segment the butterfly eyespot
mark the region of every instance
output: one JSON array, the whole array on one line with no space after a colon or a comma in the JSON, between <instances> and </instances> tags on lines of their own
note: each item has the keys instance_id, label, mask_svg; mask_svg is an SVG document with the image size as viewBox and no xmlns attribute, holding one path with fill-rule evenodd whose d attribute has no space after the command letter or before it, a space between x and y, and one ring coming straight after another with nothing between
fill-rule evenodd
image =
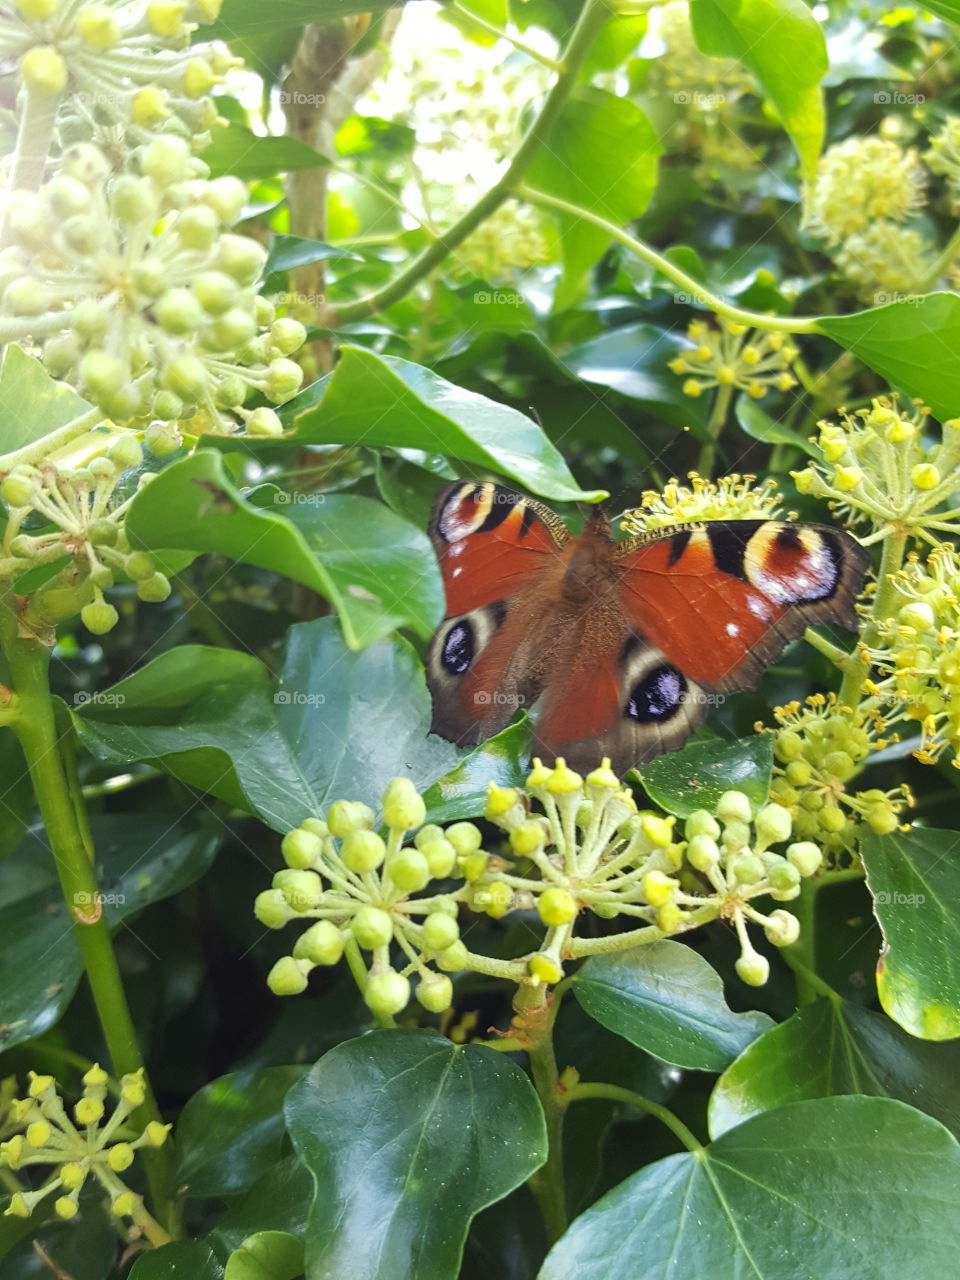
<instances>
[{"instance_id":1,"label":"butterfly eyespot","mask_svg":"<svg viewBox=\"0 0 960 1280\"><path fill-rule=\"evenodd\" d=\"M674 716L686 697L688 685L684 675L676 668L668 664L662 664L647 672L634 686L627 701L625 715L643 724L662 722Z\"/></svg>"},{"instance_id":2,"label":"butterfly eyespot","mask_svg":"<svg viewBox=\"0 0 960 1280\"><path fill-rule=\"evenodd\" d=\"M475 638L473 629L469 621L463 619L456 622L448 631L443 641L441 652L441 664L449 674L462 675L468 670L475 656Z\"/></svg>"}]
</instances>

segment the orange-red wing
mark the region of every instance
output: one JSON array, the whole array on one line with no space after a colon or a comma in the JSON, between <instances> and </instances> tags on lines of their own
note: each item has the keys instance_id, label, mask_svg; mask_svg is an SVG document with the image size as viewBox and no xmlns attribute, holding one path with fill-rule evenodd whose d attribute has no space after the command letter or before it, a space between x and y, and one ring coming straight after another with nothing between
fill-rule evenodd
<instances>
[{"instance_id":1,"label":"orange-red wing","mask_svg":"<svg viewBox=\"0 0 960 1280\"><path fill-rule=\"evenodd\" d=\"M709 688L729 691L752 687L765 667L812 623L831 622L852 628L857 624L853 601L862 587L868 559L866 551L847 534L827 526L766 521L730 521L676 527L660 538L624 543L618 554L620 600L628 621L688 677Z\"/></svg>"},{"instance_id":2,"label":"orange-red wing","mask_svg":"<svg viewBox=\"0 0 960 1280\"><path fill-rule=\"evenodd\" d=\"M496 601L508 599L533 581L548 565L547 557L556 553L570 537L562 521L546 507L494 483L454 482L440 491L431 513L430 532L443 574L446 597L446 617L454 617Z\"/></svg>"}]
</instances>

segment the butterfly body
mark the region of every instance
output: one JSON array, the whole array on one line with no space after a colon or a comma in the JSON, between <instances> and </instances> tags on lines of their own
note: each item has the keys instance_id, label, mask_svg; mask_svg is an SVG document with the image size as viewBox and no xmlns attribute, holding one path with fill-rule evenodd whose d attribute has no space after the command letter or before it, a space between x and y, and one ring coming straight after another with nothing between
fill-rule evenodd
<instances>
[{"instance_id":1,"label":"butterfly body","mask_svg":"<svg viewBox=\"0 0 960 1280\"><path fill-rule=\"evenodd\" d=\"M765 667L811 623L830 622L855 627L854 599L863 584L867 554L850 536L826 526L759 520L685 524L615 543L602 512L593 513L576 537L549 508L495 484L452 483L439 492L431 519L431 535L443 570L448 616L435 634L428 655L428 678L434 703L433 731L462 744L481 742L504 728L516 710L542 699L533 748L547 760L563 755L574 767L590 768L607 754L619 772L658 753L678 747L703 720L714 696L754 686Z\"/></svg>"}]
</instances>

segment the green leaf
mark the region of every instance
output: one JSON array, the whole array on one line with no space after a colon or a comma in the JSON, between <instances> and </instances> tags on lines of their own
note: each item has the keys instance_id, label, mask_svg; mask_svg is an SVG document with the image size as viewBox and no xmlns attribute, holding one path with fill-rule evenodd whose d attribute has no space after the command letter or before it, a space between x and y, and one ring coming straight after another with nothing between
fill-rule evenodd
<instances>
[{"instance_id":1,"label":"green leaf","mask_svg":"<svg viewBox=\"0 0 960 1280\"><path fill-rule=\"evenodd\" d=\"M271 240L268 257L263 270L262 292L270 293L281 289L284 274L300 266L328 260L361 260L358 255L347 250L324 242L286 234L274 234Z\"/></svg>"},{"instance_id":2,"label":"green leaf","mask_svg":"<svg viewBox=\"0 0 960 1280\"><path fill-rule=\"evenodd\" d=\"M492 782L503 787L522 786L529 771L529 750L530 734L529 723L525 716L522 721L509 726L499 734L471 750L456 767L437 781L424 795L429 823L446 823L482 814L486 803L488 784Z\"/></svg>"},{"instance_id":3,"label":"green leaf","mask_svg":"<svg viewBox=\"0 0 960 1280\"><path fill-rule=\"evenodd\" d=\"M329 159L298 138L290 136L259 136L241 124L233 122L213 131L213 140L203 153L204 162L210 166L210 177L233 175L245 181L255 181L282 173L329 165Z\"/></svg>"},{"instance_id":4,"label":"green leaf","mask_svg":"<svg viewBox=\"0 0 960 1280\"><path fill-rule=\"evenodd\" d=\"M129 1280L224 1280L224 1268L207 1243L201 1240L175 1241L156 1249L150 1249L140 1255L129 1275Z\"/></svg>"},{"instance_id":5,"label":"green leaf","mask_svg":"<svg viewBox=\"0 0 960 1280\"><path fill-rule=\"evenodd\" d=\"M657 161L662 149L655 129L639 107L629 100L589 85L575 90L532 161L525 177L528 186L600 215L618 227L644 213L657 184ZM561 214L562 248L567 289L560 288L562 297L567 301L586 270L601 257L611 241L608 233L571 215Z\"/></svg>"},{"instance_id":6,"label":"green leaf","mask_svg":"<svg viewBox=\"0 0 960 1280\"><path fill-rule=\"evenodd\" d=\"M792 446L812 457L819 456L817 451L810 441L789 427L773 418L752 398L744 394L736 400L735 413L739 425L748 436L759 441L770 444L784 444Z\"/></svg>"},{"instance_id":7,"label":"green leaf","mask_svg":"<svg viewBox=\"0 0 960 1280\"><path fill-rule=\"evenodd\" d=\"M847 316L828 316L817 319L818 327L895 387L929 405L935 417L942 421L956 416L960 402L960 297L953 293L937 292L925 296L909 295L900 301Z\"/></svg>"},{"instance_id":8,"label":"green leaf","mask_svg":"<svg viewBox=\"0 0 960 1280\"><path fill-rule=\"evenodd\" d=\"M771 1020L761 1012L735 1013L724 1001L722 980L712 967L698 954L683 944L666 939L615 954L590 956L572 980L573 993L586 1012L600 1024L662 1060L678 1066L720 1072L772 1025Z\"/></svg>"},{"instance_id":9,"label":"green leaf","mask_svg":"<svg viewBox=\"0 0 960 1280\"><path fill-rule=\"evenodd\" d=\"M337 610L347 644L357 650L404 624L426 639L443 616L442 586L428 537L375 500L343 495L305 494L301 502L280 490L268 489L273 501L269 510L248 500L232 483L222 453L204 448L167 467L135 496L128 511L126 526L132 545L149 549L171 548L223 554L294 579L329 599Z\"/></svg>"},{"instance_id":10,"label":"green leaf","mask_svg":"<svg viewBox=\"0 0 960 1280\"><path fill-rule=\"evenodd\" d=\"M0 444L5 452L13 452L47 435L88 412L92 406L67 384L56 381L49 375L39 360L27 354L16 343L10 343L6 348L0 368Z\"/></svg>"},{"instance_id":11,"label":"green leaf","mask_svg":"<svg viewBox=\"0 0 960 1280\"><path fill-rule=\"evenodd\" d=\"M957 858L958 838L956 831L913 828L887 835L866 834L863 849L864 865L885 943L877 967L878 994L885 1011L912 1035L928 1040L946 1040L960 1036L960 865Z\"/></svg>"},{"instance_id":12,"label":"green leaf","mask_svg":"<svg viewBox=\"0 0 960 1280\"><path fill-rule=\"evenodd\" d=\"M951 1274L955 1267L955 1240L960 1228L960 1146L942 1125L898 1101L853 1096L797 1102L757 1117L720 1137L701 1152L676 1155L648 1166L620 1184L578 1218L549 1253L538 1280L637 1280L639 1258L644 1280L670 1280L687 1277L842 1280L889 1280Z\"/></svg>"},{"instance_id":13,"label":"green leaf","mask_svg":"<svg viewBox=\"0 0 960 1280\"><path fill-rule=\"evenodd\" d=\"M924 11L928 11L955 24L960 26L960 4L955 0L932 0L931 4L926 2L923 7Z\"/></svg>"},{"instance_id":14,"label":"green leaf","mask_svg":"<svg viewBox=\"0 0 960 1280\"><path fill-rule=\"evenodd\" d=\"M79 1280L111 1280L116 1276L118 1245L115 1227L109 1219L104 1197L86 1194L80 1197L80 1213L68 1222L55 1217L42 1221L43 1210L38 1210L28 1223L4 1217L0 1247L6 1244L8 1224L19 1237L23 1234L20 1228L27 1227L26 1238L21 1238L0 1258L0 1280Z\"/></svg>"},{"instance_id":15,"label":"green leaf","mask_svg":"<svg viewBox=\"0 0 960 1280\"><path fill-rule=\"evenodd\" d=\"M4 890L0 912L0 1022L5 1027L2 1048L9 1048L41 1034L59 1019L72 997L82 973L82 964L43 832L29 834L17 851L4 862ZM211 821L198 828L171 821L170 816L140 812L135 815L93 816L92 827L104 912L113 928L151 903L175 894L198 879L211 865L222 836L222 829ZM94 903L78 902L81 911L94 911Z\"/></svg>"},{"instance_id":16,"label":"green leaf","mask_svg":"<svg viewBox=\"0 0 960 1280\"><path fill-rule=\"evenodd\" d=\"M710 406L702 399L683 396L682 380L667 368L669 361L689 349L690 343L680 334L643 322L614 329L573 348L562 356L564 363L586 382L606 387L647 407L653 415L679 427L690 426L697 438L705 438Z\"/></svg>"},{"instance_id":17,"label":"green leaf","mask_svg":"<svg viewBox=\"0 0 960 1280\"><path fill-rule=\"evenodd\" d=\"M660 756L636 768L645 788L654 801L669 812L685 818L700 807L712 810L723 793L731 789L742 790L756 806L765 803L769 797L773 760L771 735L761 734L729 741L717 739L693 742L678 750Z\"/></svg>"},{"instance_id":18,"label":"green leaf","mask_svg":"<svg viewBox=\"0 0 960 1280\"><path fill-rule=\"evenodd\" d=\"M313 1179L293 1154L275 1161L270 1171L262 1176L246 1193L231 1202L230 1208L211 1233L210 1240L219 1256L226 1256L235 1251L252 1235L265 1230L275 1231L301 1238L313 1197Z\"/></svg>"},{"instance_id":19,"label":"green leaf","mask_svg":"<svg viewBox=\"0 0 960 1280\"><path fill-rule=\"evenodd\" d=\"M690 13L695 40L700 49L711 56L736 58L753 73L770 103L777 111L798 152L802 174L807 181L812 181L824 134L824 108L820 83L829 68L824 33L804 0L691 0Z\"/></svg>"},{"instance_id":20,"label":"green leaf","mask_svg":"<svg viewBox=\"0 0 960 1280\"><path fill-rule=\"evenodd\" d=\"M218 20L199 29L198 36L204 41L219 39L229 41L238 37L249 37L291 28L300 29L309 23L321 24L350 14L376 11L398 6L404 0L272 0L266 7L262 0L224 0Z\"/></svg>"},{"instance_id":21,"label":"green leaf","mask_svg":"<svg viewBox=\"0 0 960 1280\"><path fill-rule=\"evenodd\" d=\"M546 1133L542 1110L527 1076L505 1056L478 1045L461 1048L425 1029L378 1031L333 1048L290 1093L286 1105L287 1125L298 1154L315 1179L316 1193L307 1230L307 1275L368 1280L455 1280L469 1223L479 1210L503 1198L539 1168L546 1158Z\"/></svg>"},{"instance_id":22,"label":"green leaf","mask_svg":"<svg viewBox=\"0 0 960 1280\"><path fill-rule=\"evenodd\" d=\"M724 1072L714 1087L709 1104L709 1129L714 1138L759 1113L770 1111L793 1101L846 1094L888 1096L907 1102L939 1120L956 1135L960 1134L960 1104L955 1083L960 1073L960 1044L935 1045L912 1038L886 1016L846 1001L821 999L800 1009L794 1016L763 1034Z\"/></svg>"},{"instance_id":23,"label":"green leaf","mask_svg":"<svg viewBox=\"0 0 960 1280\"><path fill-rule=\"evenodd\" d=\"M543 496L565 501L595 501L607 496L603 490L583 491L576 483L560 453L534 421L514 409L455 385L413 362L345 346L335 371L309 390L312 405L296 416L294 431L275 443L289 449L291 444L351 444L419 449L456 458L481 469L497 471ZM283 408L288 421L298 407L296 399Z\"/></svg>"},{"instance_id":24,"label":"green leaf","mask_svg":"<svg viewBox=\"0 0 960 1280\"><path fill-rule=\"evenodd\" d=\"M303 1075L304 1067L280 1066L259 1070L246 1070L223 1076L207 1084L187 1101L176 1127L176 1147L178 1158L177 1184L188 1197L212 1197L233 1195L246 1190L277 1162L284 1133L283 1102L287 1092Z\"/></svg>"},{"instance_id":25,"label":"green leaf","mask_svg":"<svg viewBox=\"0 0 960 1280\"><path fill-rule=\"evenodd\" d=\"M423 788L454 769L460 754L454 746L429 735L431 705L420 662L406 641L383 639L359 653L348 650L334 618L295 625L289 632L279 686L257 659L236 651L188 645L166 652L75 713L82 740L97 758L114 763L146 760L197 788L253 812L274 829L285 832L338 798L362 800L376 809L385 783L401 771Z\"/></svg>"},{"instance_id":26,"label":"green leaf","mask_svg":"<svg viewBox=\"0 0 960 1280\"><path fill-rule=\"evenodd\" d=\"M302 1241L286 1233L273 1231L262 1231L251 1236L228 1258L224 1274L224 1280L295 1280L303 1274L304 1264L304 1247Z\"/></svg>"}]
</instances>

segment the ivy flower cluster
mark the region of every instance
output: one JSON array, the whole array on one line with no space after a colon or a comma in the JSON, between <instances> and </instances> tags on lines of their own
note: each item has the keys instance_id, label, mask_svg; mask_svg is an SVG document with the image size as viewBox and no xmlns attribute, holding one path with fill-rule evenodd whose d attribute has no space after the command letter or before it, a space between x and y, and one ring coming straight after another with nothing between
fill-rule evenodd
<instances>
[{"instance_id":1,"label":"ivy flower cluster","mask_svg":"<svg viewBox=\"0 0 960 1280\"><path fill-rule=\"evenodd\" d=\"M59 1218L69 1220L78 1214L80 1192L87 1180L94 1180L108 1196L113 1215L140 1225L144 1216L141 1199L119 1176L132 1167L138 1150L159 1148L166 1140L170 1127L153 1120L138 1134L128 1124L131 1113L143 1104L146 1094L142 1070L122 1077L119 1083L119 1096L111 1112L107 1113L109 1077L97 1064L84 1073L82 1096L69 1110L52 1076L30 1072L26 1097L9 1099L2 1128L13 1135L0 1144L0 1165L13 1175L36 1166L46 1166L49 1174L37 1189L24 1186L13 1192L5 1215L26 1218L47 1198L54 1195L53 1210Z\"/></svg>"},{"instance_id":2,"label":"ivy flower cluster","mask_svg":"<svg viewBox=\"0 0 960 1280\"><path fill-rule=\"evenodd\" d=\"M18 191L12 196L6 221L14 245L0 253L0 337L30 338L42 348L43 361L54 376L71 378L113 421L183 420L193 433L236 431L239 418L251 433L278 434L282 429L274 411L243 407L255 390L275 404L292 397L302 384L302 369L289 358L304 342L305 329L297 320L276 317L273 306L255 292L266 254L256 240L227 231L240 217L246 198L245 184L232 177L209 178L209 169L182 138L164 133L136 152L137 170L112 177L106 153L89 143L76 144L63 155L60 172L37 193Z\"/></svg>"},{"instance_id":3,"label":"ivy flower cluster","mask_svg":"<svg viewBox=\"0 0 960 1280\"><path fill-rule=\"evenodd\" d=\"M18 465L0 481L0 495L6 504L8 517L0 552L0 578L15 581L28 571L50 566L55 574L33 592L22 619L31 628L51 627L79 612L84 625L94 634L107 634L118 622L118 611L103 598L120 574L135 583L138 597L147 602L163 602L171 593L171 585L150 553L130 548L125 528L125 513L134 493L125 498L121 490L131 488L134 492L155 475L142 469L134 483L133 472L144 464L144 450L132 432L112 437L104 431L108 445L84 467L62 468L51 462ZM146 437L159 448L168 446L167 437L156 429ZM41 521L41 530L33 534L21 531L30 518Z\"/></svg>"},{"instance_id":4,"label":"ivy flower cluster","mask_svg":"<svg viewBox=\"0 0 960 1280\"><path fill-rule=\"evenodd\" d=\"M931 138L929 149L925 152L923 157L930 171L939 176L945 177L952 204L953 212L960 212L960 116L947 116L939 132Z\"/></svg>"},{"instance_id":5,"label":"ivy flower cluster","mask_svg":"<svg viewBox=\"0 0 960 1280\"><path fill-rule=\"evenodd\" d=\"M697 472L689 472L690 485L682 485L675 479L669 480L662 491L650 490L642 492L640 506L626 511L621 518L621 528L632 534L641 534L650 530L682 523L722 519L776 519L781 515L782 496L772 478L758 484L756 476L734 473L714 481L705 480Z\"/></svg>"},{"instance_id":6,"label":"ivy flower cluster","mask_svg":"<svg viewBox=\"0 0 960 1280\"><path fill-rule=\"evenodd\" d=\"M951 752L951 763L960 769L960 558L955 547L942 544L934 548L924 561L914 552L893 578L900 602L895 616L879 619L877 643L864 647L864 653L876 669L874 678L867 682L867 692L880 701L889 722L919 723L922 738L914 754L922 763L933 764L946 749Z\"/></svg>"},{"instance_id":7,"label":"ivy flower cluster","mask_svg":"<svg viewBox=\"0 0 960 1280\"><path fill-rule=\"evenodd\" d=\"M682 388L684 395L695 397L714 387L738 388L754 399L761 398L771 387L784 392L797 384L789 369L799 354L797 347L782 333L753 330L744 325L721 318L717 329L698 319L690 323L686 332L694 345L669 362L668 367L676 375L687 375Z\"/></svg>"},{"instance_id":8,"label":"ivy flower cluster","mask_svg":"<svg viewBox=\"0 0 960 1280\"><path fill-rule=\"evenodd\" d=\"M804 704L793 702L773 710L778 728L767 729L759 722L756 730L773 733L775 761L771 798L790 811L794 832L801 838L814 841L834 863L855 852L864 827L882 835L899 829L902 811L914 801L906 785L885 792L877 789L849 792L846 785L861 771L871 753L897 740L895 735L883 736L887 723L867 705L854 709L844 706L833 693L811 695Z\"/></svg>"},{"instance_id":9,"label":"ivy flower cluster","mask_svg":"<svg viewBox=\"0 0 960 1280\"><path fill-rule=\"evenodd\" d=\"M190 37L199 24L210 23L218 16L221 0L151 0L131 4L116 0L93 0L88 4L67 0L5 0L0 5L0 55L16 64L23 90L60 112L61 143L90 139L113 147L147 142L161 127L176 129L199 149L210 140L209 130L219 116L208 92L234 61L211 46L191 45Z\"/></svg>"},{"instance_id":10,"label":"ivy flower cluster","mask_svg":"<svg viewBox=\"0 0 960 1280\"><path fill-rule=\"evenodd\" d=\"M940 539L932 533L960 533L960 509L937 510L954 495L956 485L955 469L960 461L960 418L944 422L941 442L932 448L924 447L923 434L929 411L920 405L908 415L886 399L874 399L870 408L842 414L839 425L825 420L819 424L819 446L824 461L792 473L799 492L829 499L831 507L852 524L871 521L881 529L893 527L935 544Z\"/></svg>"},{"instance_id":11,"label":"ivy flower cluster","mask_svg":"<svg viewBox=\"0 0 960 1280\"><path fill-rule=\"evenodd\" d=\"M745 922L759 924L774 945L791 945L799 930L794 916L778 908L764 915L752 903L763 895L783 903L797 896L801 878L816 873L823 855L812 841L793 841L780 853L772 848L791 839L790 811L775 802L755 810L745 793L727 792L712 813L700 810L686 819L681 839L674 818L638 810L630 789L624 788L605 760L584 779L559 759L551 769L536 760L523 788L490 785L484 816L503 833L502 849L485 850L476 824L424 825L426 805L407 779L393 779L383 795L384 838L374 829L375 815L367 805L337 800L324 818L310 818L283 839L282 850L287 866L257 898L254 913L265 926L280 929L293 920L313 921L268 974L268 984L278 996L302 993L315 966L336 964L346 952L369 1007L379 1015L400 1013L411 996L410 977L417 976L416 998L428 1011L444 1012L454 997L449 974L468 968L534 986L560 982L566 961L599 950L619 950L678 933L719 917L735 926L742 950L737 972L756 986L767 980L768 965L751 944ZM535 912L545 930L538 950L508 962L469 952L461 935L460 910L501 918L513 910ZM638 928L603 940L575 937L577 919L587 911L602 919L633 917Z\"/></svg>"}]
</instances>

